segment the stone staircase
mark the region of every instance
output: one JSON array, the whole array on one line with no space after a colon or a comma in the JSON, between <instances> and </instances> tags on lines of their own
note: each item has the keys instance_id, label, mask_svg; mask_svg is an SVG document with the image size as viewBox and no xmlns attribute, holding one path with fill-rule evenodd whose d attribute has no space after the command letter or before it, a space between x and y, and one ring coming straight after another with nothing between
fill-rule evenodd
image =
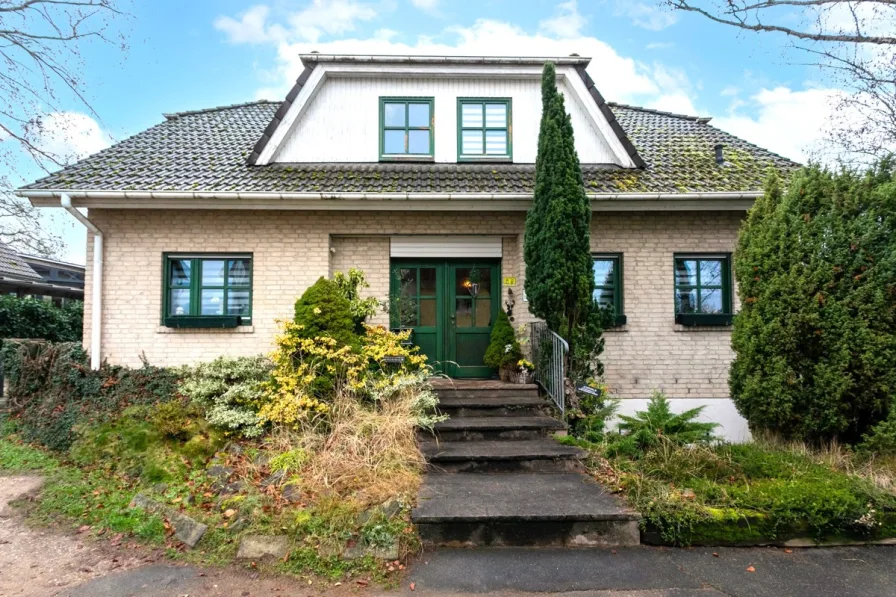
<instances>
[{"instance_id":1,"label":"stone staircase","mask_svg":"<svg viewBox=\"0 0 896 597\"><path fill-rule=\"evenodd\" d=\"M639 544L638 514L629 510L583 472L581 461L585 454L584 450L559 444L550 436L565 429L565 424L551 416L551 411L535 385L517 385L494 381L468 381L439 379L432 382L440 399L440 410L451 418L436 425L433 434L421 434L421 449L426 457L429 468L412 517L425 544L432 546L531 546L618 546Z\"/></svg>"}]
</instances>

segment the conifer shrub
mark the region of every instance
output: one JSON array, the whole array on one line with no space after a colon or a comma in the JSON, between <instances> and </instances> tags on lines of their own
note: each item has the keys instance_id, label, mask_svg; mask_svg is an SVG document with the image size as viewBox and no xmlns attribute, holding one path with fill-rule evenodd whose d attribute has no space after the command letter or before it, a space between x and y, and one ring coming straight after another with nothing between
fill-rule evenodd
<instances>
[{"instance_id":1,"label":"conifer shrub","mask_svg":"<svg viewBox=\"0 0 896 597\"><path fill-rule=\"evenodd\" d=\"M515 332L505 311L501 310L491 331L490 342L484 355L484 363L489 367L497 369L503 369L511 366L515 366L522 357L522 352L520 344L516 339Z\"/></svg>"},{"instance_id":2,"label":"conifer shrub","mask_svg":"<svg viewBox=\"0 0 896 597\"><path fill-rule=\"evenodd\" d=\"M764 194L752 208L741 231L735 257L735 275L742 309L735 319L731 343L736 355L730 371L730 390L737 408L755 430L768 430L787 438L816 441L856 442L889 416L896 394L896 264L896 183L890 162L884 162L864 174L848 171L833 173L814 165L797 172L786 187L773 175Z\"/></svg>"},{"instance_id":3,"label":"conifer shrub","mask_svg":"<svg viewBox=\"0 0 896 597\"><path fill-rule=\"evenodd\" d=\"M370 287L362 270L351 267L346 275L342 271L334 274L333 280L340 289L345 297L349 301L351 314L354 322L354 332L359 335L364 334L364 323L378 311L382 304L376 297L361 297L361 290Z\"/></svg>"},{"instance_id":4,"label":"conifer shrub","mask_svg":"<svg viewBox=\"0 0 896 597\"><path fill-rule=\"evenodd\" d=\"M352 315L351 304L337 283L322 277L307 289L295 304L295 323L303 327L299 334L305 338L326 337L332 338L342 345L351 345L357 343L357 335L355 331L355 321Z\"/></svg>"}]
</instances>

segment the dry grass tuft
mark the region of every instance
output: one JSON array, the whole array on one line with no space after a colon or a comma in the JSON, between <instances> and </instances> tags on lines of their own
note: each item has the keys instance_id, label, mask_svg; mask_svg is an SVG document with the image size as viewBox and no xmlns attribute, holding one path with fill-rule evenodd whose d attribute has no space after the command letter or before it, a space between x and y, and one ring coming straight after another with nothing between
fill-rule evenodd
<instances>
[{"instance_id":1,"label":"dry grass tuft","mask_svg":"<svg viewBox=\"0 0 896 597\"><path fill-rule=\"evenodd\" d=\"M419 419L415 409L418 402L419 389L412 386L400 390L374 405L362 403L348 393L339 393L331 405L326 426L309 421L296 431L281 430L268 440L267 447L273 454L301 448L310 456L299 474L303 490L314 495L335 494L342 498L355 500L365 505L377 504L400 495L414 495L418 489L425 463L416 443L416 430Z\"/></svg>"}]
</instances>

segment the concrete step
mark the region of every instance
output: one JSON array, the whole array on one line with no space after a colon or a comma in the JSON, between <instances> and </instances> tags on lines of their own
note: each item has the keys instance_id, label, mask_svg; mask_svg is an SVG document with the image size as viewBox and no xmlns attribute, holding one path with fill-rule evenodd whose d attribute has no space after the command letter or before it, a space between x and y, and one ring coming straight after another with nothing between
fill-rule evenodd
<instances>
[{"instance_id":1,"label":"concrete step","mask_svg":"<svg viewBox=\"0 0 896 597\"><path fill-rule=\"evenodd\" d=\"M439 411L454 418L458 417L495 416L519 416L549 414L549 406L546 400L538 396L515 396L499 397L484 395L446 397L440 398Z\"/></svg>"},{"instance_id":2,"label":"concrete step","mask_svg":"<svg viewBox=\"0 0 896 597\"><path fill-rule=\"evenodd\" d=\"M580 448L562 445L551 439L546 438L537 440L505 441L424 442L421 448L429 463L430 470L437 472L517 472L521 471L534 472L582 472L581 460L588 453Z\"/></svg>"},{"instance_id":3,"label":"concrete step","mask_svg":"<svg viewBox=\"0 0 896 597\"><path fill-rule=\"evenodd\" d=\"M425 545L462 547L483 546L616 546L637 545L641 539L638 524L641 516L626 507L589 477L575 473L547 473L464 474L430 473L426 475L412 518Z\"/></svg>"},{"instance_id":4,"label":"concrete step","mask_svg":"<svg viewBox=\"0 0 896 597\"><path fill-rule=\"evenodd\" d=\"M533 397L538 397L538 386L534 384L514 384L496 380L458 380L442 378L433 378L429 380L439 398L476 398L481 397L510 398L522 396Z\"/></svg>"},{"instance_id":5,"label":"concrete step","mask_svg":"<svg viewBox=\"0 0 896 597\"><path fill-rule=\"evenodd\" d=\"M538 415L534 416L493 416L461 417L453 418L437 423L434 427L434 432L440 441L450 442L455 441L508 440L524 440L541 438L566 429L566 425L552 417Z\"/></svg>"}]
</instances>

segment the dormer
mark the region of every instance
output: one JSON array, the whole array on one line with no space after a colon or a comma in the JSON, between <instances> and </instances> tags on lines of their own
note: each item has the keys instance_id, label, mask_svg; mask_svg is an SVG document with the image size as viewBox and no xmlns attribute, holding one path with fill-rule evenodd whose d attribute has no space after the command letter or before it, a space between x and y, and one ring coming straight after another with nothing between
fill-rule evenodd
<instances>
[{"instance_id":1,"label":"dormer","mask_svg":"<svg viewBox=\"0 0 896 597\"><path fill-rule=\"evenodd\" d=\"M575 56L561 58L397 56L353 56L310 53L301 56L305 69L250 154L248 164L258 166L279 163L369 163L392 162L433 163L504 163L531 164L535 162L541 111L541 76L545 62L555 63L558 89L565 96L566 108L572 119L579 158L583 164L603 164L626 168L643 168L643 163L585 70L591 59Z\"/></svg>"}]
</instances>

